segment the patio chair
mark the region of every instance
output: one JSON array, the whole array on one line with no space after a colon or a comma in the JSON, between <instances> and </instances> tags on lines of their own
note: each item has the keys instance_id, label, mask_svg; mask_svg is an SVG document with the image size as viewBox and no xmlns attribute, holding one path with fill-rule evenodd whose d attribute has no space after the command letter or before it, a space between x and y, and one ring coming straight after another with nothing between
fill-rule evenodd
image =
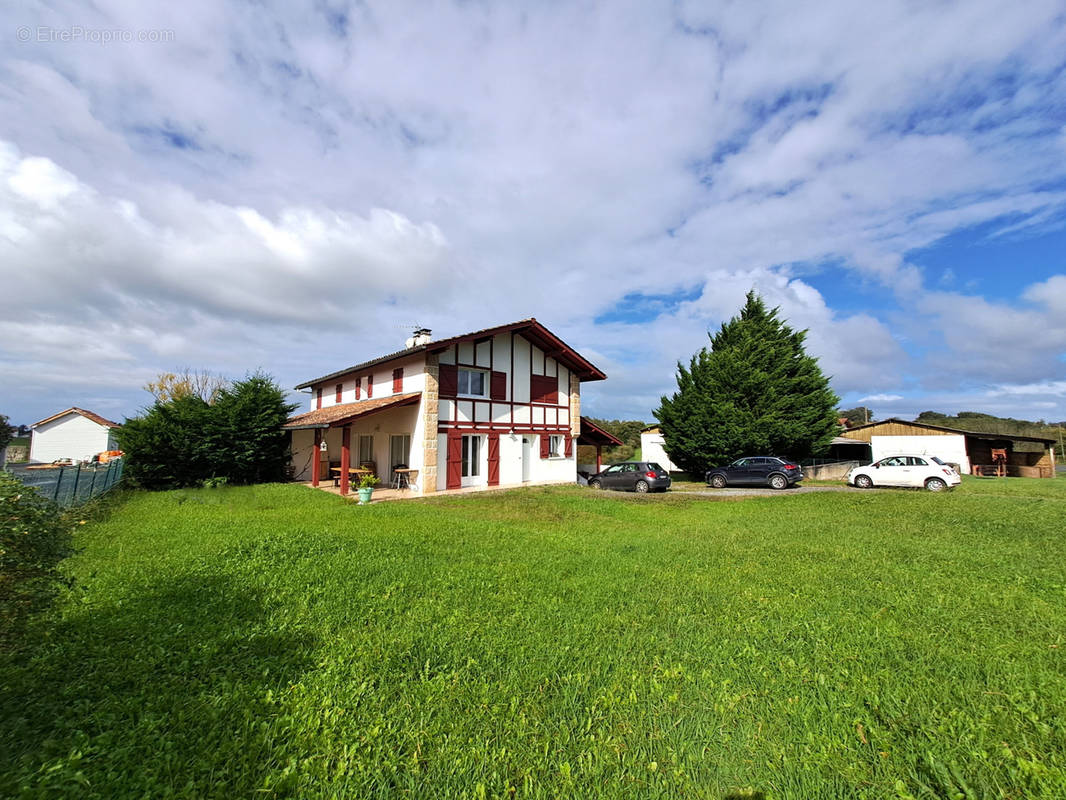
<instances>
[{"instance_id":1,"label":"patio chair","mask_svg":"<svg viewBox=\"0 0 1066 800\"><path fill-rule=\"evenodd\" d=\"M407 463L398 463L393 465L392 470L392 475L391 488L399 490L399 489L408 484L408 478L406 473L397 473L396 470L401 469L407 469Z\"/></svg>"}]
</instances>

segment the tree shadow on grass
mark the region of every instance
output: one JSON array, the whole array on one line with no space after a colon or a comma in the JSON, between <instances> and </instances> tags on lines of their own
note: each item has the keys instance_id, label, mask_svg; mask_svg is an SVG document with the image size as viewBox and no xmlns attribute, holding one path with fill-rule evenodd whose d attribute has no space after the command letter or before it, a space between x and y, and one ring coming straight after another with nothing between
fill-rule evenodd
<instances>
[{"instance_id":1,"label":"tree shadow on grass","mask_svg":"<svg viewBox=\"0 0 1066 800\"><path fill-rule=\"evenodd\" d=\"M39 620L34 645L0 658L0 796L95 797L148 796L198 797L283 796L295 790L296 720L289 698L293 686L310 666L315 639L307 633L272 628L270 609L258 593L233 586L231 581L218 576L187 575L105 608L70 609L62 621Z\"/></svg>"}]
</instances>

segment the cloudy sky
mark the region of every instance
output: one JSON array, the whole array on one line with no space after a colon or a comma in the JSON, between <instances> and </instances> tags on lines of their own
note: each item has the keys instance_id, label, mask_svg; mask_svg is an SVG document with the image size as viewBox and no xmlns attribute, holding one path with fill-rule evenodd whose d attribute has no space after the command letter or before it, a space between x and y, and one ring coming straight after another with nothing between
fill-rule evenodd
<instances>
[{"instance_id":1,"label":"cloudy sky","mask_svg":"<svg viewBox=\"0 0 1066 800\"><path fill-rule=\"evenodd\" d=\"M688 358L755 287L807 338L846 406L867 403L879 416L976 410L1027 418L1066 419L1066 21L1061 0L884 3L610 2L317 2L309 11L291 3L97 1L6 4L0 37L0 411L25 424L75 404L116 419L133 414L151 398L139 388L160 372L188 367L236 376L261 367L287 386L399 348L416 324L442 337L534 315L608 373L608 382L586 385L584 410L594 416L649 419L660 395L673 391L676 361Z\"/></svg>"}]
</instances>

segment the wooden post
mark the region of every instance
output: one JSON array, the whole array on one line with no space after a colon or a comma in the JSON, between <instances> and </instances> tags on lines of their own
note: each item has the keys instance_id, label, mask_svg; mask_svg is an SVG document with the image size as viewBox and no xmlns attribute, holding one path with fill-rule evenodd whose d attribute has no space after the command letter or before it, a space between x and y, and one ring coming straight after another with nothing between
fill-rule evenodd
<instances>
[{"instance_id":1,"label":"wooden post","mask_svg":"<svg viewBox=\"0 0 1066 800\"><path fill-rule=\"evenodd\" d=\"M320 479L319 473L320 465L320 447L322 440L322 430L317 428L314 431L314 448L312 456L311 473L311 485L318 488Z\"/></svg>"},{"instance_id":2,"label":"wooden post","mask_svg":"<svg viewBox=\"0 0 1066 800\"><path fill-rule=\"evenodd\" d=\"M340 494L343 496L349 493L350 444L351 440L351 427L346 425L342 429L342 441L340 471Z\"/></svg>"},{"instance_id":3,"label":"wooden post","mask_svg":"<svg viewBox=\"0 0 1066 800\"><path fill-rule=\"evenodd\" d=\"M596 444L596 457L597 473L602 471L602 445Z\"/></svg>"}]
</instances>

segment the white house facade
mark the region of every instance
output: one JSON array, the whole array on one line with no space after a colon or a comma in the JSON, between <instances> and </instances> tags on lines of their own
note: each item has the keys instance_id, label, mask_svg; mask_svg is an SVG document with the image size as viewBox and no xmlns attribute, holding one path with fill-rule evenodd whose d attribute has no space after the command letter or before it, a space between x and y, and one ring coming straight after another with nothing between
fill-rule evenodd
<instances>
[{"instance_id":1,"label":"white house facade","mask_svg":"<svg viewBox=\"0 0 1066 800\"><path fill-rule=\"evenodd\" d=\"M61 459L70 459L75 462L89 460L98 453L117 449L113 431L121 426L90 411L73 407L31 425L30 463L49 463Z\"/></svg>"},{"instance_id":2,"label":"white house facade","mask_svg":"<svg viewBox=\"0 0 1066 800\"><path fill-rule=\"evenodd\" d=\"M396 468L407 469L412 491L422 494L455 488L532 483L574 482L576 475L576 441L581 434L580 383L605 378L603 373L534 319L530 319L433 342L427 330L417 331L404 350L315 379L295 388L311 391L311 409L290 419L285 427L292 432L292 464L295 478L316 484L335 475L343 493L347 493L349 472L364 466L385 481L393 482Z\"/></svg>"}]
</instances>

